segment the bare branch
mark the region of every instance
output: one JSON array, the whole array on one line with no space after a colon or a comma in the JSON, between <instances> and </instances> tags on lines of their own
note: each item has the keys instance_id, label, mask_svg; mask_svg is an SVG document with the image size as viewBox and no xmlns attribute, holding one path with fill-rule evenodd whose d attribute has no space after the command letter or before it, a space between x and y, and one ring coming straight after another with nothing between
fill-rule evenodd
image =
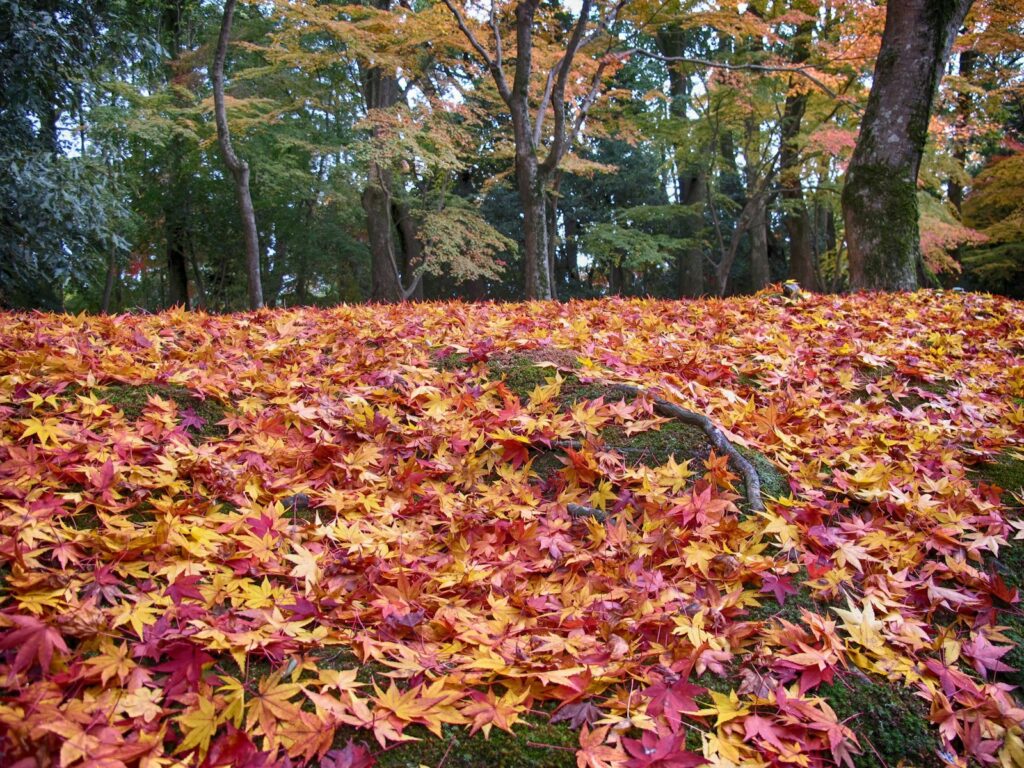
<instances>
[{"instance_id":1,"label":"bare branch","mask_svg":"<svg viewBox=\"0 0 1024 768\"><path fill-rule=\"evenodd\" d=\"M445 4L454 16L460 30L474 49L482 59L492 74L501 97L508 103L511 99L511 93L502 68L496 60L492 58L488 52L469 28L463 15L451 0L444 0Z\"/></svg>"},{"instance_id":2,"label":"bare branch","mask_svg":"<svg viewBox=\"0 0 1024 768\"><path fill-rule=\"evenodd\" d=\"M543 174L550 173L558 164L565 152L566 143L565 118L565 90L574 59L583 38L584 32L589 22L589 16L593 0L583 0L579 17L566 47L566 51L561 61L550 98L554 113L554 132L552 145L548 155L540 167Z\"/></svg>"},{"instance_id":3,"label":"bare branch","mask_svg":"<svg viewBox=\"0 0 1024 768\"><path fill-rule=\"evenodd\" d=\"M644 56L656 60L668 63L681 63L731 71L748 71L772 73L791 73L802 77L808 80L831 98L837 99L840 95L814 75L807 67L801 66L757 64L749 63L734 63L718 62L706 59L682 56L668 56L641 49L632 49L626 53Z\"/></svg>"}]
</instances>

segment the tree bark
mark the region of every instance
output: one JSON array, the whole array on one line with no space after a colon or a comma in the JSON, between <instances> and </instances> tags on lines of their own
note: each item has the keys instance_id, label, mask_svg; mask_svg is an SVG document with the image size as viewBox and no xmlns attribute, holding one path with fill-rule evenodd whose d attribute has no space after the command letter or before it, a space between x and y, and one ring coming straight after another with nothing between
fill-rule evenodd
<instances>
[{"instance_id":1,"label":"tree bark","mask_svg":"<svg viewBox=\"0 0 1024 768\"><path fill-rule=\"evenodd\" d=\"M233 16L237 0L226 0L214 61L212 76L218 141L222 157L232 174L235 184L236 196L242 221L245 241L245 258L249 306L253 310L261 308L264 304L260 268L260 257L257 226L249 187L250 171L248 163L237 156L231 142L224 97L224 69Z\"/></svg>"},{"instance_id":2,"label":"tree bark","mask_svg":"<svg viewBox=\"0 0 1024 768\"><path fill-rule=\"evenodd\" d=\"M759 291L771 283L768 253L767 226L767 198L763 196L758 199L752 212L750 224L751 244L751 286L753 291Z\"/></svg>"},{"instance_id":3,"label":"tree bark","mask_svg":"<svg viewBox=\"0 0 1024 768\"><path fill-rule=\"evenodd\" d=\"M677 258L677 287L679 296L693 298L702 296L705 292L704 265L704 250L700 245L694 244L683 250ZM707 201L707 180L703 171L694 176L679 176L678 183L682 198L680 202L689 209L685 220L690 223L687 234L692 238L699 238L703 230L704 212Z\"/></svg>"},{"instance_id":4,"label":"tree bark","mask_svg":"<svg viewBox=\"0 0 1024 768\"><path fill-rule=\"evenodd\" d=\"M168 150L170 157L167 180L167 188L164 195L164 227L168 275L167 305L189 308L189 291L185 248L184 243L188 236L188 200L187 179L182 171L182 157L186 151L184 139L174 135L170 140ZM180 0L167 0L163 7L163 22L167 45L172 57L165 67L166 76L170 82L176 76L176 66L181 50L181 13Z\"/></svg>"},{"instance_id":5,"label":"tree bark","mask_svg":"<svg viewBox=\"0 0 1024 768\"><path fill-rule=\"evenodd\" d=\"M858 139L848 170L842 200L849 256L851 287L855 290L915 290L918 286L918 268L921 261L918 223L917 180L935 94L956 35L973 0L904 0L887 5L886 22L872 86Z\"/></svg>"},{"instance_id":6,"label":"tree bark","mask_svg":"<svg viewBox=\"0 0 1024 768\"><path fill-rule=\"evenodd\" d=\"M114 288L120 272L118 263L117 248L110 248L108 255L108 262L101 304L101 314L109 314L111 307Z\"/></svg>"}]
</instances>

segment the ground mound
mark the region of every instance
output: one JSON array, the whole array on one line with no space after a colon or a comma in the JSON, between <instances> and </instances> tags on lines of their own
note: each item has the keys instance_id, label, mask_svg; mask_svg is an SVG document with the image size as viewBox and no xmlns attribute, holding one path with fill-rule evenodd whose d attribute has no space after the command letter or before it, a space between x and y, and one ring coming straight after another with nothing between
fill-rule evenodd
<instances>
[{"instance_id":1,"label":"ground mound","mask_svg":"<svg viewBox=\"0 0 1024 768\"><path fill-rule=\"evenodd\" d=\"M786 297L770 291L749 298L690 302L626 301L508 305L430 304L271 311L225 316L181 312L110 318L7 314L0 333L0 763L20 766L478 766L913 765L1024 764L1020 694L1024 624L1018 594L1024 569L1024 304L969 293ZM721 437L672 416L675 408L704 417Z\"/></svg>"}]
</instances>

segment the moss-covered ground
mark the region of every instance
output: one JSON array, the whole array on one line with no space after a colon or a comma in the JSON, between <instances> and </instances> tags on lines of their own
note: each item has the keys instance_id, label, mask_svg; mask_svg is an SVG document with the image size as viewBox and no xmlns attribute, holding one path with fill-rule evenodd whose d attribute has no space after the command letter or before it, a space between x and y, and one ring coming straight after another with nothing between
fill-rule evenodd
<instances>
[{"instance_id":1,"label":"moss-covered ground","mask_svg":"<svg viewBox=\"0 0 1024 768\"><path fill-rule=\"evenodd\" d=\"M155 396L175 402L180 412L189 410L204 423L199 427L189 427L189 431L197 438L205 440L223 438L227 433L226 427L217 423L225 417L226 411L222 404L210 398L203 399L190 390L182 387L160 384L144 384L138 385L116 384L97 388L93 394L121 411L128 420L135 421L143 414L148 405L150 397Z\"/></svg>"}]
</instances>

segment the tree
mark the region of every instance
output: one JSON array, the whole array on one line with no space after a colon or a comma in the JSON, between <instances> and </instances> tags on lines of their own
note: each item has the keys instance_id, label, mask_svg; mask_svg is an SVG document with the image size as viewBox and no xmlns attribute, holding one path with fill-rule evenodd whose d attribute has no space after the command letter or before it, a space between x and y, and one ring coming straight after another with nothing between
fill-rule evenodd
<instances>
[{"instance_id":1,"label":"tree","mask_svg":"<svg viewBox=\"0 0 1024 768\"><path fill-rule=\"evenodd\" d=\"M249 303L250 309L258 309L264 306L263 292L261 283L259 242L255 215L249 185L250 171L248 163L236 155L231 142L224 93L224 69L233 16L237 0L226 0L213 66L212 74L218 142L223 160L230 170L234 180L245 240L245 260Z\"/></svg>"},{"instance_id":2,"label":"tree","mask_svg":"<svg viewBox=\"0 0 1024 768\"><path fill-rule=\"evenodd\" d=\"M537 14L541 0L518 0L514 8L515 62L511 83L505 65L506 46L497 1L492 0L487 25L491 47L485 47L480 30L473 31L471 17L452 0L444 0L459 28L492 77L501 99L508 108L513 128L516 185L523 218L525 276L525 296L528 300L553 298L554 294L548 257L548 212L547 195L558 168L582 128L588 112L601 93L602 80L612 61L606 57L594 66L586 85L576 101L575 116L570 115L567 99L568 87L577 55L583 49L593 46L616 20L625 0L604 9L597 21L590 19L595 0L583 0L578 17L571 26L547 75L539 99L531 95L536 49L538 45ZM552 119L545 145L546 116L550 108Z\"/></svg>"},{"instance_id":3,"label":"tree","mask_svg":"<svg viewBox=\"0 0 1024 768\"><path fill-rule=\"evenodd\" d=\"M843 196L843 210L849 254L851 286L854 290L912 290L918 287L921 258L918 217L917 180L926 140L933 101L953 43L973 0L907 0L888 4L881 48L875 68L872 86L854 154L849 165Z\"/></svg>"}]
</instances>

